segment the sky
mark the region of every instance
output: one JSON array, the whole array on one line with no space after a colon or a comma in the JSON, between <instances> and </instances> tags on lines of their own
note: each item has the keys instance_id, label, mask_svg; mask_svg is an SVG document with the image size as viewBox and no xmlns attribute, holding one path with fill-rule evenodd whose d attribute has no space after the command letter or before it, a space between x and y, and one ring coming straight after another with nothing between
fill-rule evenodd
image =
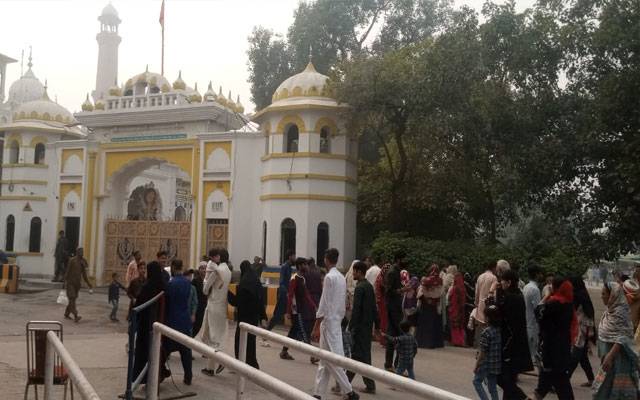
<instances>
[{"instance_id":1,"label":"sky","mask_svg":"<svg viewBox=\"0 0 640 400\"><path fill-rule=\"evenodd\" d=\"M165 77L172 83L182 70L182 79L192 88L197 81L200 93L204 93L210 80L216 92L221 85L225 96L231 91L234 101L238 93L247 113L252 111L247 63L248 37L255 26L260 25L285 35L293 19L293 14L300 0L165 0ZM95 38L100 26L97 19L108 0L0 0L0 53L19 60L7 67L7 95L10 84L20 77L20 60L23 49L25 71L30 45L33 52L33 71L41 81L48 80L48 95L73 112L80 110L80 105L95 86L98 46ZM119 47L119 70L118 79L120 84L136 74L143 72L148 64L150 72L160 72L161 56L161 29L159 23L161 0L112 0L112 4L118 10L121 21L119 31L122 41ZM456 5L467 4L479 10L484 0L457 0ZM518 9L532 5L533 0L518 0Z\"/></svg>"}]
</instances>

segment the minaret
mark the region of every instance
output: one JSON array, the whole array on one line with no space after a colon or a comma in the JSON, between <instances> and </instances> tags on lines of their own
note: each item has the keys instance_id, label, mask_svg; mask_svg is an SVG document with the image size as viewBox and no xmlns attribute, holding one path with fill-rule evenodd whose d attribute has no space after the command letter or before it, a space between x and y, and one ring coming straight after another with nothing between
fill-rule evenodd
<instances>
[{"instance_id":1,"label":"minaret","mask_svg":"<svg viewBox=\"0 0 640 400\"><path fill-rule=\"evenodd\" d=\"M107 98L109 89L117 79L118 65L118 47L121 41L118 31L118 26L121 21L116 10L110 2L102 11L101 15L97 18L100 22L100 31L96 37L99 47L96 83L95 89L92 93L94 102L101 98Z\"/></svg>"}]
</instances>

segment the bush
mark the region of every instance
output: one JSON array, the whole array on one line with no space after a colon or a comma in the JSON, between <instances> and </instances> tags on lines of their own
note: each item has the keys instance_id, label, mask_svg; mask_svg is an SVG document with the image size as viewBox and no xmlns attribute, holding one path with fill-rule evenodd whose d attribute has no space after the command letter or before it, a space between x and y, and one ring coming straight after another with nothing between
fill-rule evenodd
<instances>
[{"instance_id":1,"label":"bush","mask_svg":"<svg viewBox=\"0 0 640 400\"><path fill-rule=\"evenodd\" d=\"M429 240L419 237L411 237L404 233L395 233L383 232L371 243L371 254L380 262L384 260L392 262L394 255L400 251L405 252L410 274L422 276L433 262L442 265L456 264L459 270L470 273L473 277L483 272L487 264L502 259L507 259L515 270L522 269L522 278L526 280L526 271L520 266L525 266L530 261L536 261L548 271L565 275L582 275L588 266L587 260L578 254L576 249L568 247L553 248L551 252L544 257L533 259L525 250L500 244L492 244L470 241L445 241Z\"/></svg>"}]
</instances>

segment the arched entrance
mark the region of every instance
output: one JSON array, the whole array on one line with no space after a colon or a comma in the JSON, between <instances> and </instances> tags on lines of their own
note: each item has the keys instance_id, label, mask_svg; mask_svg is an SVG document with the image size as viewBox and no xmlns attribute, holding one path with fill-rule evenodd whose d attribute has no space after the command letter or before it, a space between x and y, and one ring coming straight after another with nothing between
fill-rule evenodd
<instances>
[{"instance_id":1,"label":"arched entrance","mask_svg":"<svg viewBox=\"0 0 640 400\"><path fill-rule=\"evenodd\" d=\"M107 281L113 272L117 272L122 276L135 250L140 251L144 260L148 262L156 259L156 253L162 250L166 251L171 259L181 259L184 265L191 265L191 210L193 209L192 186L190 175L181 167L163 159L148 157L141 157L128 162L107 178L106 187L109 197L103 202L104 234L104 268L102 272L103 281Z\"/></svg>"}]
</instances>

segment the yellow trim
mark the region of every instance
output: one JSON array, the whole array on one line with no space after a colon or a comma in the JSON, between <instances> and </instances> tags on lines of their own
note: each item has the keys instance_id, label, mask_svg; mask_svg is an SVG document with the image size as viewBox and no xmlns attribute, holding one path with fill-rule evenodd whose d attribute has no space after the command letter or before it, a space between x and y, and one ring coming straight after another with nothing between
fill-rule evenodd
<instances>
[{"instance_id":1,"label":"yellow trim","mask_svg":"<svg viewBox=\"0 0 640 400\"><path fill-rule=\"evenodd\" d=\"M214 150L219 149L224 150L227 154L231 161L231 141L223 141L219 142L205 142L205 156L204 161L205 165L208 158Z\"/></svg>"},{"instance_id":2,"label":"yellow trim","mask_svg":"<svg viewBox=\"0 0 640 400\"><path fill-rule=\"evenodd\" d=\"M20 147L23 147L22 143L22 139L21 135L17 134L13 134L5 138L5 143L8 145L5 147L9 148L8 144L9 144L13 141L17 141ZM5 130L5 128L2 129Z\"/></svg>"},{"instance_id":3,"label":"yellow trim","mask_svg":"<svg viewBox=\"0 0 640 400\"><path fill-rule=\"evenodd\" d=\"M44 186L48 185L48 181L32 180L0 180L0 184L23 184L40 185Z\"/></svg>"},{"instance_id":4,"label":"yellow trim","mask_svg":"<svg viewBox=\"0 0 640 400\"><path fill-rule=\"evenodd\" d=\"M70 157L74 155L78 156L81 161L84 161L84 154L83 149L77 148L73 149L63 149L62 152L60 168L61 172L65 171L64 170L64 166L66 162Z\"/></svg>"},{"instance_id":5,"label":"yellow trim","mask_svg":"<svg viewBox=\"0 0 640 400\"><path fill-rule=\"evenodd\" d=\"M100 145L100 148L107 149L138 149L142 148L163 147L190 146L192 146L198 142L194 139L185 139L183 140L163 140L153 141L153 140L138 142L130 142L108 143L104 143Z\"/></svg>"},{"instance_id":6,"label":"yellow trim","mask_svg":"<svg viewBox=\"0 0 640 400\"><path fill-rule=\"evenodd\" d=\"M313 131L320 135L322 127L326 126L329 128L330 132L329 132L331 136L337 136L339 133L337 125L334 120L331 119L327 117L322 117L317 120Z\"/></svg>"},{"instance_id":7,"label":"yellow trim","mask_svg":"<svg viewBox=\"0 0 640 400\"><path fill-rule=\"evenodd\" d=\"M46 201L48 197L42 196L0 196L0 200L18 200L37 201Z\"/></svg>"},{"instance_id":8,"label":"yellow trim","mask_svg":"<svg viewBox=\"0 0 640 400\"><path fill-rule=\"evenodd\" d=\"M328 105L310 104L305 104L283 105L275 105L273 104L257 112L251 119L254 121L258 118L269 112L276 111L289 111L312 110L334 110L349 107L345 104Z\"/></svg>"},{"instance_id":9,"label":"yellow trim","mask_svg":"<svg viewBox=\"0 0 640 400\"><path fill-rule=\"evenodd\" d=\"M351 183L356 184L357 182L355 179L348 177L337 175L316 174L308 173L309 174L301 173L296 173L292 174L273 174L267 175L260 177L261 181L277 180L300 179L318 180L333 181L339 181Z\"/></svg>"},{"instance_id":10,"label":"yellow trim","mask_svg":"<svg viewBox=\"0 0 640 400\"><path fill-rule=\"evenodd\" d=\"M40 168L44 169L48 168L48 164L40 164L24 163L20 163L18 164L2 164L2 168Z\"/></svg>"},{"instance_id":11,"label":"yellow trim","mask_svg":"<svg viewBox=\"0 0 640 400\"><path fill-rule=\"evenodd\" d=\"M329 159L346 160L352 162L356 162L347 155L339 154L324 153L308 152L296 152L294 153L272 153L261 157L261 161L266 161L271 159L286 158L320 158Z\"/></svg>"},{"instance_id":12,"label":"yellow trim","mask_svg":"<svg viewBox=\"0 0 640 400\"><path fill-rule=\"evenodd\" d=\"M298 115L291 114L285 116L280 120L274 133L275 134L284 134L285 129L289 124L293 124L297 125L299 133L302 133L307 131L305 124L302 118Z\"/></svg>"},{"instance_id":13,"label":"yellow trim","mask_svg":"<svg viewBox=\"0 0 640 400\"><path fill-rule=\"evenodd\" d=\"M217 190L222 190L228 200L231 196L230 189L230 181L205 181L203 187L203 202L206 202L210 194ZM207 207L204 204L203 207Z\"/></svg>"},{"instance_id":14,"label":"yellow trim","mask_svg":"<svg viewBox=\"0 0 640 400\"><path fill-rule=\"evenodd\" d=\"M46 137L41 136L37 136L33 138L32 139L30 143L30 147L35 148L35 146L39 143L43 143L41 144L45 145L47 144L47 140Z\"/></svg>"},{"instance_id":15,"label":"yellow trim","mask_svg":"<svg viewBox=\"0 0 640 400\"><path fill-rule=\"evenodd\" d=\"M96 152L88 153L87 185L86 190L87 194L86 195L87 199L84 212L85 216L84 233L84 243L83 247L85 250L85 256L89 261L91 258L91 234L93 222L93 208L95 185L94 180L95 176ZM95 277L95 265L93 263L93 274Z\"/></svg>"},{"instance_id":16,"label":"yellow trim","mask_svg":"<svg viewBox=\"0 0 640 400\"><path fill-rule=\"evenodd\" d=\"M15 252L14 254L17 256L42 256L45 254L41 252Z\"/></svg>"},{"instance_id":17,"label":"yellow trim","mask_svg":"<svg viewBox=\"0 0 640 400\"><path fill-rule=\"evenodd\" d=\"M269 121L265 121L261 126L261 129L267 136L270 135L271 131L271 125Z\"/></svg>"},{"instance_id":18,"label":"yellow trim","mask_svg":"<svg viewBox=\"0 0 640 400\"><path fill-rule=\"evenodd\" d=\"M355 199L350 197L342 196L327 195L309 194L270 194L266 195L261 195L260 198L261 201L272 200L311 200L330 201L334 201L355 203Z\"/></svg>"},{"instance_id":19,"label":"yellow trim","mask_svg":"<svg viewBox=\"0 0 640 400\"><path fill-rule=\"evenodd\" d=\"M180 168L189 175L192 182L194 181L193 172L193 147L189 148L165 149L161 151L154 149L137 150L116 152L107 152L105 155L106 159L105 166L105 182L109 181L115 172L120 170L131 162L141 158L148 158L160 160L176 166Z\"/></svg>"}]
</instances>

